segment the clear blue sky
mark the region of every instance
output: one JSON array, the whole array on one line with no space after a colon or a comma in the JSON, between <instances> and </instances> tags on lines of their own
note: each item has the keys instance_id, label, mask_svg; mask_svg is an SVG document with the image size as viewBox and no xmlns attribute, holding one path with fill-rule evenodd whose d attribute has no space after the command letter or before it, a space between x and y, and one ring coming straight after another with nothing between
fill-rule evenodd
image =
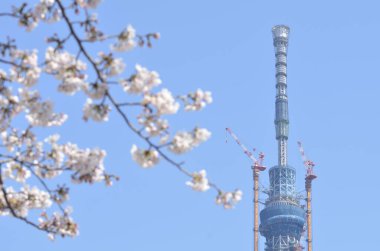
<instances>
[{"instance_id":1,"label":"clear blue sky","mask_svg":"<svg viewBox=\"0 0 380 251\"><path fill-rule=\"evenodd\" d=\"M207 169L211 180L227 189L241 188L245 194L244 201L231 211L225 211L214 204L214 193L197 193L185 186L186 178L164 162L151 170L143 170L132 162L129 153L131 143L137 142L114 114L106 124L83 123L80 118L84 96L65 97L54 92L57 83L49 79L40 83L45 92L45 96L57 99L57 108L69 112L70 119L61 130L63 141L74 141L84 147L100 146L108 151L106 163L109 170L121 176L121 181L106 189L101 183L93 186L73 186L71 198L75 218L80 224L80 236L75 239L60 239L51 243L45 235L16 220L6 217L0 218L0 238L2 249L9 251L34 250L46 251L89 250L126 250L131 251L170 250L252 250L252 210L251 195L252 179L249 161L231 139L225 144L225 127L231 127L249 147L255 147L267 153L266 165L271 166L276 163L276 145L274 134L274 99L275 93L274 54L270 27L277 24L288 24L291 28L288 77L290 120L290 162L298 171L298 189L303 190L303 168L295 141L302 138L307 153L317 164L316 171L319 177L314 184L314 249L319 250L372 250L377 244L380 204L377 199L380 172L378 166L380 110L379 102L380 84L379 15L380 3L376 1L302 1L208 0L176 1L162 0L116 1L104 0L98 11L101 27L116 33L127 24L133 24L140 33L159 31L163 37L150 49L140 49L125 55L129 73L136 62L159 72L166 87L177 93L184 93L199 87L213 91L214 103L202 112L182 115L172 119L173 129L191 129L193 125L205 126L213 132L212 139L183 158L191 170ZM24 39L20 43L22 48L36 47L43 51L43 40L53 30L43 24L35 31L26 35L15 28L14 20L0 19L0 34L2 41L7 34ZM16 1L5 0L0 2L0 9L4 10ZM262 180L266 185L268 177L266 172Z\"/></svg>"}]
</instances>

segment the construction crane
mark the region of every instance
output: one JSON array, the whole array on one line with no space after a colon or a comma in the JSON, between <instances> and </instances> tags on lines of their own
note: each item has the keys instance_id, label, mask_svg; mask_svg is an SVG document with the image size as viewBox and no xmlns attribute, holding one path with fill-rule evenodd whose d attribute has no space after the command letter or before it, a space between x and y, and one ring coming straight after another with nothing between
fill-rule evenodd
<instances>
[{"instance_id":1,"label":"construction crane","mask_svg":"<svg viewBox=\"0 0 380 251\"><path fill-rule=\"evenodd\" d=\"M311 209L312 187L312 181L318 177L314 174L314 169L315 163L307 158L305 154L304 149L301 142L299 140L298 142L299 150L301 154L303 162L304 165L306 169L305 186L307 198L306 200L307 204L307 209L306 213L307 221L307 243L308 251L312 251L312 213Z\"/></svg>"},{"instance_id":2,"label":"construction crane","mask_svg":"<svg viewBox=\"0 0 380 251\"><path fill-rule=\"evenodd\" d=\"M259 231L259 221L258 217L259 213L259 199L258 201L259 193L259 175L260 171L263 171L267 168L263 166L264 154L260 152L257 160L252 153L241 143L239 139L233 132L230 128L226 128L226 131L233 137L236 142L242 149L245 155L247 155L250 160L252 161L252 165L254 184L254 251L258 251Z\"/></svg>"}]
</instances>

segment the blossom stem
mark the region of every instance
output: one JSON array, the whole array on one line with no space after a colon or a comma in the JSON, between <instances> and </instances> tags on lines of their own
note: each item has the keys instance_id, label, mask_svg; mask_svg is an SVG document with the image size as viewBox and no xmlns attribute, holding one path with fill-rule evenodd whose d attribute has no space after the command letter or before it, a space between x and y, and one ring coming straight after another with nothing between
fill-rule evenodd
<instances>
[{"instance_id":1,"label":"blossom stem","mask_svg":"<svg viewBox=\"0 0 380 251\"><path fill-rule=\"evenodd\" d=\"M21 66L11 61L3 60L5 59L0 59L0 63L7 64L17 67L20 67L21 69Z\"/></svg>"},{"instance_id":2,"label":"blossom stem","mask_svg":"<svg viewBox=\"0 0 380 251\"><path fill-rule=\"evenodd\" d=\"M0 17L6 16L11 17L15 17L16 19L17 15L13 13L0 13Z\"/></svg>"},{"instance_id":3,"label":"blossom stem","mask_svg":"<svg viewBox=\"0 0 380 251\"><path fill-rule=\"evenodd\" d=\"M116 105L121 107L124 106L145 106L143 105L139 102L134 102L130 103L126 102L124 103L119 103Z\"/></svg>"}]
</instances>

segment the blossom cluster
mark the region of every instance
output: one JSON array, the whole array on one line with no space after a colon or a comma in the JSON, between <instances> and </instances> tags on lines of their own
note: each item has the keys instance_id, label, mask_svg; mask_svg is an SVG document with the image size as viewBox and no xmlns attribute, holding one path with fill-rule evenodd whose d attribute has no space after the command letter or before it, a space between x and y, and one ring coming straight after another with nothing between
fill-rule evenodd
<instances>
[{"instance_id":1,"label":"blossom cluster","mask_svg":"<svg viewBox=\"0 0 380 251\"><path fill-rule=\"evenodd\" d=\"M116 43L111 45L111 49L114 51L123 52L131 50L136 46L136 31L133 27L132 25L128 25L118 36L117 42Z\"/></svg>"},{"instance_id":2,"label":"blossom cluster","mask_svg":"<svg viewBox=\"0 0 380 251\"><path fill-rule=\"evenodd\" d=\"M176 114L179 109L179 104L175 99L172 94L168 89L165 88L160 91L154 94L146 94L144 97L143 103L146 104L151 104L156 110L158 115L163 115Z\"/></svg>"},{"instance_id":3,"label":"blossom cluster","mask_svg":"<svg viewBox=\"0 0 380 251\"><path fill-rule=\"evenodd\" d=\"M210 138L211 134L211 132L204 128L200 128L196 127L192 132L177 132L173 139L173 140L170 146L169 145L169 150L177 154L181 154L189 151L196 147L201 143L205 142L206 141Z\"/></svg>"},{"instance_id":4,"label":"blossom cluster","mask_svg":"<svg viewBox=\"0 0 380 251\"><path fill-rule=\"evenodd\" d=\"M159 136L164 136L162 137L161 138L161 143L165 143L167 139L166 138L168 132L167 132L169 128L169 124L168 120L149 114L144 113L144 114L139 115L138 119L138 123L144 127L146 132L150 137Z\"/></svg>"},{"instance_id":5,"label":"blossom cluster","mask_svg":"<svg viewBox=\"0 0 380 251\"><path fill-rule=\"evenodd\" d=\"M26 86L26 87L30 87L36 84L40 76L41 70L38 65L38 61L37 50L34 50L31 52L19 50L13 50L11 53L11 58L14 65L10 69L9 77L12 81L20 83Z\"/></svg>"},{"instance_id":6,"label":"blossom cluster","mask_svg":"<svg viewBox=\"0 0 380 251\"><path fill-rule=\"evenodd\" d=\"M83 8L90 8L94 9L97 8L101 1L102 0L76 0L76 3L80 5Z\"/></svg>"},{"instance_id":7,"label":"blossom cluster","mask_svg":"<svg viewBox=\"0 0 380 251\"><path fill-rule=\"evenodd\" d=\"M213 101L211 92L207 91L204 91L200 89L197 89L194 93L190 93L186 96L182 96L181 98L185 103L185 110L188 111L198 111L202 109L207 105L212 103L212 101Z\"/></svg>"},{"instance_id":8,"label":"blossom cluster","mask_svg":"<svg viewBox=\"0 0 380 251\"><path fill-rule=\"evenodd\" d=\"M229 209L234 207L238 202L242 200L242 196L243 194L241 190L237 189L235 191L231 192L224 192L220 191L216 199L216 203L219 205L222 205L224 208Z\"/></svg>"},{"instance_id":9,"label":"blossom cluster","mask_svg":"<svg viewBox=\"0 0 380 251\"><path fill-rule=\"evenodd\" d=\"M209 182L206 176L207 174L205 169L202 170L198 172L194 172L192 175L192 180L185 183L189 186L194 190L203 192L209 190L210 188Z\"/></svg>"},{"instance_id":10,"label":"blossom cluster","mask_svg":"<svg viewBox=\"0 0 380 251\"><path fill-rule=\"evenodd\" d=\"M50 195L45 191L41 190L36 187L31 188L27 185L25 185L18 191L14 190L14 188L10 186L5 189L5 195L4 192L0 193L0 214L3 215L15 214L19 217L26 217L31 209L43 209L48 208L52 205L52 201Z\"/></svg>"},{"instance_id":11,"label":"blossom cluster","mask_svg":"<svg viewBox=\"0 0 380 251\"><path fill-rule=\"evenodd\" d=\"M73 143L58 144L59 135L51 135L44 140L40 141L33 131L35 127L61 126L67 118L66 114L54 112L53 102L42 100L40 93L30 88L34 87L21 82L21 86L16 91L4 84L0 90L0 137L2 149L1 154L0 178L2 190L0 194L0 214L24 218L28 216L30 210L47 210L55 203L61 204L68 200L68 189L63 187L46 191L46 181L42 184L42 188L29 185L29 179L45 180L56 178L64 172L71 173L72 183L91 183L103 181L108 185L112 183L110 176L105 171L103 162L106 155L105 151L97 148L91 149L82 149ZM67 218L55 213L53 220L40 226L41 229L46 229L52 234L56 234L73 236L78 233L72 229L67 233L67 223L75 225L71 218L67 222ZM19 130L13 126L13 119L24 114L27 130ZM13 81L7 78L7 74L3 73L5 81ZM54 225L55 231L51 230Z\"/></svg>"},{"instance_id":12,"label":"blossom cluster","mask_svg":"<svg viewBox=\"0 0 380 251\"><path fill-rule=\"evenodd\" d=\"M159 154L156 150L150 149L146 150L142 149L139 149L136 145L132 145L131 152L132 157L134 161L144 168L148 168L152 167L157 164L158 164L159 160Z\"/></svg>"},{"instance_id":13,"label":"blossom cluster","mask_svg":"<svg viewBox=\"0 0 380 251\"><path fill-rule=\"evenodd\" d=\"M116 76L120 74L124 71L126 65L125 64L121 58L114 58L114 56L110 53L111 54L106 54L103 52L99 52L98 54L100 58L97 63L102 69L105 76L111 77Z\"/></svg>"},{"instance_id":14,"label":"blossom cluster","mask_svg":"<svg viewBox=\"0 0 380 251\"><path fill-rule=\"evenodd\" d=\"M17 19L20 26L25 27L27 31L32 31L40 22L53 23L62 20L68 27L67 35L55 34L45 40L49 45L44 52L44 57L40 58L37 50L20 50L11 39L4 43L0 42L1 61L0 80L0 215L10 215L25 221L41 230L48 232L49 239L53 239L57 236L68 236L73 237L79 234L77 223L71 217L72 210L64 204L69 200L69 187L65 184L50 188L51 184L57 184L52 179L62 179L63 174L68 174L73 184L104 182L108 186L116 176L108 174L105 170L104 161L107 152L99 148L82 148L71 142L59 143L60 136L55 133L40 140L40 128L63 126L69 115L55 111L54 101L44 99L38 89L44 87L39 82L42 75L48 75L57 81L57 92L71 96L81 92L85 97L82 112L84 121L105 122L109 120L111 111L119 114L127 125L148 147L140 147L133 143L130 152L133 160L144 169L155 167L164 159L192 179L185 183L194 190L204 192L212 188L218 190L217 203L231 209L242 197L241 191L223 192L214 184L209 182L205 170L194 172L187 171L182 164L171 159L170 154L182 154L192 150L211 137L211 132L205 128L197 127L190 131L171 132L168 116L179 112L182 105L184 111L200 111L212 102L212 92L200 90L176 97L168 88L157 89L162 83L160 74L137 63L131 75L123 76L125 70L129 70L122 57L114 56L143 45L152 46L151 39L159 39L159 33L149 33L143 36L138 34L131 24L116 35L107 35L97 28L97 15L90 10L97 8L101 0L71 0L69 6L58 0L41 0L33 7L29 7L26 3L13 9L9 15ZM114 40L108 48L110 52L100 51L93 58L85 43L102 42L109 39ZM42 212L37 224L30 221L28 216L32 210L38 210ZM69 52L67 42L72 40L78 47L75 52ZM129 112L130 107L136 108L138 112ZM115 89L121 91L121 95L114 95ZM123 97L129 102L119 102ZM53 211L54 205L58 208L58 212ZM76 21L71 20L73 14ZM80 35L78 29L83 30Z\"/></svg>"},{"instance_id":15,"label":"blossom cluster","mask_svg":"<svg viewBox=\"0 0 380 251\"><path fill-rule=\"evenodd\" d=\"M58 51L52 47L48 47L45 54L45 62L46 60L45 72L52 74L56 77L57 80L61 81L60 85L58 86L58 90L63 93L70 95L74 94L86 86L87 84L85 81L88 76L82 72L87 69L86 64L80 60L77 60L74 55L67 52L62 52Z\"/></svg>"},{"instance_id":16,"label":"blossom cluster","mask_svg":"<svg viewBox=\"0 0 380 251\"><path fill-rule=\"evenodd\" d=\"M150 71L146 68L141 66L142 65L137 64L135 67L136 73L132 75L129 79L124 79L120 81L120 83L123 88L123 90L131 94L140 94L147 93L151 91L153 87L155 87L161 84L162 82L160 78L158 73L155 71Z\"/></svg>"},{"instance_id":17,"label":"blossom cluster","mask_svg":"<svg viewBox=\"0 0 380 251\"><path fill-rule=\"evenodd\" d=\"M16 182L25 183L25 182L31 175L31 171L24 167L19 163L13 161L9 161L11 162L6 163L5 167L1 170L3 179L12 179L16 181Z\"/></svg>"},{"instance_id":18,"label":"blossom cluster","mask_svg":"<svg viewBox=\"0 0 380 251\"><path fill-rule=\"evenodd\" d=\"M83 109L83 118L86 122L89 119L91 119L98 122L107 121L108 121L108 116L110 109L108 105L104 104L93 104L92 100L88 98Z\"/></svg>"},{"instance_id":19,"label":"blossom cluster","mask_svg":"<svg viewBox=\"0 0 380 251\"><path fill-rule=\"evenodd\" d=\"M75 237L79 234L78 226L69 215L73 212L71 208L68 208L64 210L63 214L56 212L50 217L45 213L43 213L39 219L39 227L44 230L48 231L49 233L48 235L49 239L54 240L56 235Z\"/></svg>"}]
</instances>

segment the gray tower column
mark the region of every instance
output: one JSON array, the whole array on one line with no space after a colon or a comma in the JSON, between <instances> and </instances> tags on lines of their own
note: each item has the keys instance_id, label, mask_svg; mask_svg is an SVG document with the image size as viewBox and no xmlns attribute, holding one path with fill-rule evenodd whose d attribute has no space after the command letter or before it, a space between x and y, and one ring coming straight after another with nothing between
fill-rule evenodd
<instances>
[{"instance_id":1,"label":"gray tower column","mask_svg":"<svg viewBox=\"0 0 380 251\"><path fill-rule=\"evenodd\" d=\"M289 28L285 26L275 26L272 30L276 61L276 109L275 119L276 131L276 138L278 142L278 166L287 166L287 144L289 127L288 110L287 83L287 54L288 42Z\"/></svg>"},{"instance_id":2,"label":"gray tower column","mask_svg":"<svg viewBox=\"0 0 380 251\"><path fill-rule=\"evenodd\" d=\"M278 165L270 168L269 173L270 184L269 197L266 202L265 208L260 212L260 217L261 221L260 228L260 232L266 239L266 246L265 251L295 251L299 243L305 224L305 210L301 207L298 199L296 196L296 170L287 164L287 144L289 127L288 110L287 83L287 55L289 28L284 25L276 26L272 29L276 60L276 103L275 107L276 111L275 116L276 138L278 142Z\"/></svg>"}]
</instances>

